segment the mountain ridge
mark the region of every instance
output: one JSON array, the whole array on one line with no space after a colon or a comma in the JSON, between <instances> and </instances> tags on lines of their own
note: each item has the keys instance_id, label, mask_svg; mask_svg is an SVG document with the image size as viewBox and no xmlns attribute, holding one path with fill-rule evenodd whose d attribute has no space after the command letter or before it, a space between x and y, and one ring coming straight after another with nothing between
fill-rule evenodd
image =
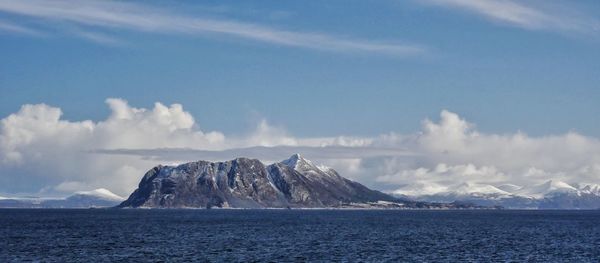
<instances>
[{"instance_id":1,"label":"mountain ridge","mask_svg":"<svg viewBox=\"0 0 600 263\"><path fill-rule=\"evenodd\" d=\"M344 178L331 168L316 165L299 154L295 154L285 160L267 165L258 160L240 157L232 160L220 162L197 161L174 166L159 165L151 169L144 175L135 191L117 207L126 208L135 208L139 207L154 208L318 208L352 207L367 208L373 207L384 208L436 207L440 208L469 207L465 204L431 204L400 199L376 190L372 190L357 182Z\"/></svg>"},{"instance_id":2,"label":"mountain ridge","mask_svg":"<svg viewBox=\"0 0 600 263\"><path fill-rule=\"evenodd\" d=\"M500 206L511 209L600 209L600 186L595 184L573 185L557 180L549 180L542 183L530 186L520 186L512 184L504 184L496 186L488 184L466 183L442 187L429 186L427 189L423 185L413 186L408 185L395 191L391 192L392 195L418 201L437 202L469 202L477 205L496 206ZM428 189L436 189L436 191L428 191Z\"/></svg>"}]
</instances>

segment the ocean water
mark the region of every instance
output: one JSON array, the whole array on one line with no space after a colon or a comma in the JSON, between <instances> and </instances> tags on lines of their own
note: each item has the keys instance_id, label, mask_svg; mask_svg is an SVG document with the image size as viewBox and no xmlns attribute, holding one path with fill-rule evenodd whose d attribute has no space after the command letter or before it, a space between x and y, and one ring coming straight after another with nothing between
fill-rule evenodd
<instances>
[{"instance_id":1,"label":"ocean water","mask_svg":"<svg viewBox=\"0 0 600 263\"><path fill-rule=\"evenodd\" d=\"M600 262L600 211L410 211L388 210L124 210L109 209L55 210L5 210L0 210L0 262L138 262L151 261L250 262L254 261L291 262L303 261L384 262L412 261L417 262L494 262L517 261L540 262Z\"/></svg>"}]
</instances>

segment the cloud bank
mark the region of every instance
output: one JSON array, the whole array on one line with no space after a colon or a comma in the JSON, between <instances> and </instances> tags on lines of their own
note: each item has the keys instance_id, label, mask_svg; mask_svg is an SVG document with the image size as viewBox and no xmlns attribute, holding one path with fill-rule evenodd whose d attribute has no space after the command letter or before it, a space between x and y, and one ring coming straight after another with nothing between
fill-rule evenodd
<instances>
[{"instance_id":1,"label":"cloud bank","mask_svg":"<svg viewBox=\"0 0 600 263\"><path fill-rule=\"evenodd\" d=\"M61 119L62 111L58 108L43 104L31 105L23 105L19 111L1 120L0 125L0 170L2 174L1 182L6 186L4 191L19 190L28 191L28 185L50 187L55 183L65 185L96 186L115 181L110 186L122 193L132 186L136 179L129 177L140 172L152 164L136 158L119 158L111 156L91 156L84 151L98 148L185 147L199 145L208 148L220 147L224 140L223 134L216 132L204 132L194 127L194 118L178 104L167 106L157 102L151 110L130 107L125 100L118 99L110 99L106 101L113 113L105 120L100 122L84 121L73 122ZM116 183L124 180L124 184Z\"/></svg>"},{"instance_id":2,"label":"cloud bank","mask_svg":"<svg viewBox=\"0 0 600 263\"><path fill-rule=\"evenodd\" d=\"M229 136L217 131L205 131L180 104L164 105L158 102L150 109L132 107L124 99L106 99L112 113L103 121L70 121L61 118L61 109L43 104L23 105L19 111L3 118L0 123L0 193L7 195L19 193L31 193L45 195L104 187L124 196L132 191L145 171L158 164L171 164L200 159L213 160L225 160L240 156L256 158L269 162L285 159L293 153L299 152L318 163L333 167L344 175L372 187L383 190L392 190L405 185L419 185L430 190L462 182L492 184L497 185L507 183L526 185L553 179L574 183L600 183L600 140L573 132L560 135L532 137L520 132L509 134L488 134L479 132L475 126L454 113L444 110L437 121L427 119L423 121L421 130L413 134L391 133L373 137L351 137L347 136L306 138L295 137L282 128L273 126L263 119L254 130L242 136Z\"/></svg>"}]
</instances>

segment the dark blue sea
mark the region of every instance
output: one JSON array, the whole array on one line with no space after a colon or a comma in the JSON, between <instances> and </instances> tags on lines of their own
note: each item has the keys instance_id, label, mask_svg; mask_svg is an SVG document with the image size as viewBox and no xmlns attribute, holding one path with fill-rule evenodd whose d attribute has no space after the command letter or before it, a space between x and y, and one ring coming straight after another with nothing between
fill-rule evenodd
<instances>
[{"instance_id":1,"label":"dark blue sea","mask_svg":"<svg viewBox=\"0 0 600 263\"><path fill-rule=\"evenodd\" d=\"M300 262L309 261L374 262L522 262L600 262L600 211L512 211L508 210L436 211L362 210L130 210L104 209L68 210L8 210L0 210L0 262L144 262L148 261L185 262Z\"/></svg>"}]
</instances>

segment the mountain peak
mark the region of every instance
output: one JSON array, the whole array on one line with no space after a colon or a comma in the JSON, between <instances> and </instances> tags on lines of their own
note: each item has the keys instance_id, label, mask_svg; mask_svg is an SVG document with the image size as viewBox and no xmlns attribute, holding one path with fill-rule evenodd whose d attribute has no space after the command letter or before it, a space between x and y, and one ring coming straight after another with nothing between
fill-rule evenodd
<instances>
[{"instance_id":1,"label":"mountain peak","mask_svg":"<svg viewBox=\"0 0 600 263\"><path fill-rule=\"evenodd\" d=\"M549 180L543 184L541 184L549 190L567 189L572 190L577 190L576 188L567 183L561 181L555 180Z\"/></svg>"},{"instance_id":2,"label":"mountain peak","mask_svg":"<svg viewBox=\"0 0 600 263\"><path fill-rule=\"evenodd\" d=\"M302 155L298 153L296 153L292 155L286 160L283 162L293 162L295 163L302 160L306 160L302 157Z\"/></svg>"},{"instance_id":3,"label":"mountain peak","mask_svg":"<svg viewBox=\"0 0 600 263\"><path fill-rule=\"evenodd\" d=\"M289 158L281 162L282 163L293 169L298 170L314 167L314 166L311 161L308 160L303 157L298 153L297 153L295 154L294 154Z\"/></svg>"}]
</instances>

